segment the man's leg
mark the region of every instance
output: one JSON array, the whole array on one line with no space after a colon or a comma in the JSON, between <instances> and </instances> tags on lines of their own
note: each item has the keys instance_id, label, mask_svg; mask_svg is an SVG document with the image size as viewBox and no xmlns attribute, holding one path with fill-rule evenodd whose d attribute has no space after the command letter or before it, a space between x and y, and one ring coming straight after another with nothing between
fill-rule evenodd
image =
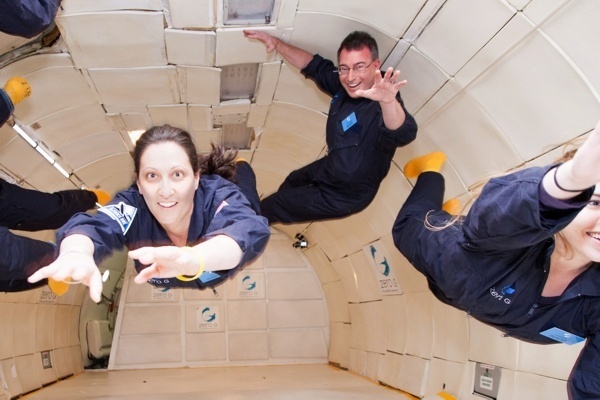
<instances>
[{"instance_id":1,"label":"man's leg","mask_svg":"<svg viewBox=\"0 0 600 400\"><path fill-rule=\"evenodd\" d=\"M236 162L236 166L235 181L237 185L248 200L252 208L257 214L261 215L260 203L260 199L256 188L257 186L255 173L249 163L243 160L241 160Z\"/></svg>"},{"instance_id":2,"label":"man's leg","mask_svg":"<svg viewBox=\"0 0 600 400\"><path fill-rule=\"evenodd\" d=\"M312 185L317 183L316 175L323 168L322 164L326 162L326 157L324 157L306 165L289 173L288 175L278 189L278 191L282 190L286 190L290 188L301 187Z\"/></svg>"},{"instance_id":3,"label":"man's leg","mask_svg":"<svg viewBox=\"0 0 600 400\"><path fill-rule=\"evenodd\" d=\"M0 180L0 225L12 229L27 231L36 231L50 229L57 229L66 223L70 217L76 213L95 208L96 202L106 203L110 197L106 192L99 190L66 190L53 193L42 192L23 188L17 185Z\"/></svg>"},{"instance_id":4,"label":"man's leg","mask_svg":"<svg viewBox=\"0 0 600 400\"><path fill-rule=\"evenodd\" d=\"M263 199L260 204L263 216L267 217L270 223L295 223L319 221L346 217L364 209L372 200L376 192L366 190L360 193L345 192L315 184L281 190Z\"/></svg>"},{"instance_id":5,"label":"man's leg","mask_svg":"<svg viewBox=\"0 0 600 400\"><path fill-rule=\"evenodd\" d=\"M12 292L32 289L47 284L46 280L33 284L27 283L27 278L39 269L48 265L54 261L56 246L50 243L20 236L14 234L4 227L0 227L0 291Z\"/></svg>"}]
</instances>

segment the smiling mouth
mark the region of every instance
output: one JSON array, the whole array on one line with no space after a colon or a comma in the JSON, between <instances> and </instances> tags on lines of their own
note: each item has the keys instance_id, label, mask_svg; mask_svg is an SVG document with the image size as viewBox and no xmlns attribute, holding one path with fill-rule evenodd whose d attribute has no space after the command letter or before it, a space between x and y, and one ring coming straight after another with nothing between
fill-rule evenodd
<instances>
[{"instance_id":1,"label":"smiling mouth","mask_svg":"<svg viewBox=\"0 0 600 400\"><path fill-rule=\"evenodd\" d=\"M361 83L357 83L353 84L349 84L347 85L351 88L355 88L359 86L360 84Z\"/></svg>"},{"instance_id":2,"label":"smiling mouth","mask_svg":"<svg viewBox=\"0 0 600 400\"><path fill-rule=\"evenodd\" d=\"M159 202L158 205L164 208L169 208L173 207L178 203L176 202Z\"/></svg>"}]
</instances>

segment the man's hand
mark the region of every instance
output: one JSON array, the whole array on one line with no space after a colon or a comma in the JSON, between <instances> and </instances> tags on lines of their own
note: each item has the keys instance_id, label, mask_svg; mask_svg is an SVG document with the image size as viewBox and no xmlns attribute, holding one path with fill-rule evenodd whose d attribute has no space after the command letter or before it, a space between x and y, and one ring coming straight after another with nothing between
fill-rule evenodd
<instances>
[{"instance_id":1,"label":"man's hand","mask_svg":"<svg viewBox=\"0 0 600 400\"><path fill-rule=\"evenodd\" d=\"M244 36L250 39L255 39L261 41L265 45L267 53L271 53L272 51L276 50L278 39L270 35L260 31L248 30L243 30Z\"/></svg>"},{"instance_id":2,"label":"man's hand","mask_svg":"<svg viewBox=\"0 0 600 400\"><path fill-rule=\"evenodd\" d=\"M245 37L261 41L265 45L267 54L276 51L290 64L296 68L301 70L306 67L313 57L314 56L304 50L288 44L281 40L261 31L249 30L244 30L243 32Z\"/></svg>"},{"instance_id":3,"label":"man's hand","mask_svg":"<svg viewBox=\"0 0 600 400\"><path fill-rule=\"evenodd\" d=\"M392 67L389 67L384 75L382 76L379 70L375 69L374 74L375 72L374 83L370 89L356 91L356 95L376 101L386 103L391 103L395 101L396 94L398 93L399 89L407 84L406 80L399 81L400 71L398 70L394 71Z\"/></svg>"}]
</instances>

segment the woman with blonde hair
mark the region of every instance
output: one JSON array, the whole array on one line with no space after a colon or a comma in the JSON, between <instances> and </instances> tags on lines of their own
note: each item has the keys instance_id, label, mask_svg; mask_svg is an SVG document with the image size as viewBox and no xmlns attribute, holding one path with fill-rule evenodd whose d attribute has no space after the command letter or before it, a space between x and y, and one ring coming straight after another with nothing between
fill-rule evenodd
<instances>
[{"instance_id":1,"label":"woman with blonde hair","mask_svg":"<svg viewBox=\"0 0 600 400\"><path fill-rule=\"evenodd\" d=\"M418 177L414 188L398 214L392 233L396 247L427 279L431 290L438 299L518 339L542 344L587 342L569 378L568 391L571 399L600 399L600 244L600 129L599 122L571 159L544 167L532 167L492 179L487 183L467 214L443 229L430 229L425 225L442 226L454 217L442 209L444 190L444 178L439 172L445 160L444 153L437 152L411 160L403 171L408 178Z\"/></svg>"}]
</instances>

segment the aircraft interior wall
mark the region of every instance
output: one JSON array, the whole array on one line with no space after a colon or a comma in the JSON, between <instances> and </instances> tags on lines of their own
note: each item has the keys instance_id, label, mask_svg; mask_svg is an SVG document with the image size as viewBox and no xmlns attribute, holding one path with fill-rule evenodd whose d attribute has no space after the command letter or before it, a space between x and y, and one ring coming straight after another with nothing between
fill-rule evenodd
<instances>
[{"instance_id":1,"label":"aircraft interior wall","mask_svg":"<svg viewBox=\"0 0 600 400\"><path fill-rule=\"evenodd\" d=\"M263 45L243 38L243 28L261 29L305 50L335 59L339 42L352 30L366 30L377 39L383 66L397 68L409 83L401 89L402 99L420 127L415 142L396 150L391 169L370 206L352 217L320 222L271 226L272 235L265 254L215 291L163 290L133 283L133 269L123 252L105 261L100 270L110 270L100 304L93 304L84 285L72 285L66 295L57 297L46 287L19 293L0 293L0 400L43 393L63 381L85 376L93 370L128 371L186 368L249 367L330 365L368 380L371 385L390 387L398 398L422 398L444 391L461 400L567 399L566 380L584 344L537 345L514 339L435 299L425 280L395 248L391 234L394 219L415 182L401 171L408 159L437 150L445 151L446 199L457 198L468 207L474 185L491 176L524 166L544 165L557 158L563 144L590 132L600 116L600 76L597 50L600 46L600 2L593 0L328 0L274 0L275 12L266 24L225 25L222 0L124 0L118 1L64 0L55 21L61 38L44 48L38 39L27 40L0 34L0 84L13 76L24 76L32 86L32 95L15 108L14 118L73 174L66 180L7 124L0 128L0 176L28 188L51 191L81 187L102 188L113 194L132 184L131 140L126 132L167 123L189 130L201 152L226 139L224 126L230 120L253 129L249 145L239 152L254 167L261 196L274 192L289 172L325 155L325 125L330 99L275 53L266 53ZM251 97L222 99L226 67L258 64ZM90 356L89 335L97 335L93 347L102 347L100 360ZM46 231L27 236L53 241L54 232ZM297 234L302 234L307 246L298 246Z\"/></svg>"}]
</instances>

